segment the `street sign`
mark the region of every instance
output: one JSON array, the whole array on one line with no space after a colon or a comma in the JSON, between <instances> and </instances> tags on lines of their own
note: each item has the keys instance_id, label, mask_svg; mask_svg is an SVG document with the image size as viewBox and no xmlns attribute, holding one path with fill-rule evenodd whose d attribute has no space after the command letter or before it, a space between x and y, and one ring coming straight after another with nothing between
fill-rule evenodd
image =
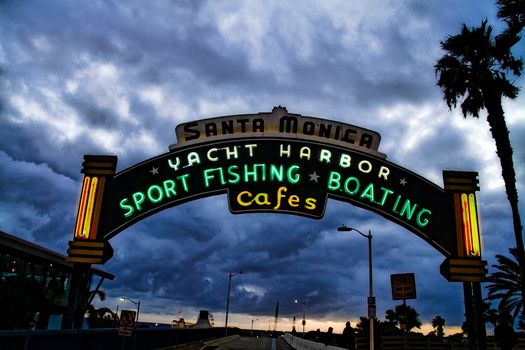
<instances>
[{"instance_id":1,"label":"street sign","mask_svg":"<svg viewBox=\"0 0 525 350\"><path fill-rule=\"evenodd\" d=\"M118 334L120 336L131 336L134 326L135 321L136 313L135 311L126 310L122 310L121 313L119 325Z\"/></svg>"},{"instance_id":2,"label":"street sign","mask_svg":"<svg viewBox=\"0 0 525 350\"><path fill-rule=\"evenodd\" d=\"M393 300L416 299L416 292L415 277L414 273L405 273L403 274L391 274L391 280L392 296Z\"/></svg>"},{"instance_id":3,"label":"street sign","mask_svg":"<svg viewBox=\"0 0 525 350\"><path fill-rule=\"evenodd\" d=\"M368 317L371 318L375 318L376 316L376 305L374 304L369 304L368 307Z\"/></svg>"}]
</instances>

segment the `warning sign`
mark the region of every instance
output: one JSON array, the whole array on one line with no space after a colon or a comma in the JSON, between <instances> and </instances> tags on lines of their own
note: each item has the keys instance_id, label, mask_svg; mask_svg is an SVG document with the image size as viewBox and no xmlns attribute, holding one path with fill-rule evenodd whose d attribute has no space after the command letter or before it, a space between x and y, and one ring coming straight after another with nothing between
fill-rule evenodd
<instances>
[{"instance_id":1,"label":"warning sign","mask_svg":"<svg viewBox=\"0 0 525 350\"><path fill-rule=\"evenodd\" d=\"M135 321L136 313L135 311L126 310L122 310L121 313L118 332L118 335L123 336L131 336L134 326Z\"/></svg>"},{"instance_id":2,"label":"warning sign","mask_svg":"<svg viewBox=\"0 0 525 350\"><path fill-rule=\"evenodd\" d=\"M416 298L416 292L415 277L414 273L406 273L402 274L391 274L391 280L392 296L393 300L414 299Z\"/></svg>"}]
</instances>

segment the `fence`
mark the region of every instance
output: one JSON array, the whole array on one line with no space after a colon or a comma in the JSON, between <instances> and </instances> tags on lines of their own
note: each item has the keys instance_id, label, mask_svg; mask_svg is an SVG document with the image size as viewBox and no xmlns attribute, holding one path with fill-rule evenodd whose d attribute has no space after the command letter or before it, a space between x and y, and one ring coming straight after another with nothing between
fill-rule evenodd
<instances>
[{"instance_id":1,"label":"fence","mask_svg":"<svg viewBox=\"0 0 525 350\"><path fill-rule=\"evenodd\" d=\"M376 350L465 350L469 349L468 343L466 339L458 339L452 340L448 337L441 340L435 337L429 337L419 336L406 338L406 345L404 338L399 336L385 336L381 338L379 345L376 342ZM336 346L328 346L324 344L296 337L286 334L285 339L295 350L332 350L343 349ZM356 340L356 350L369 350L368 338L358 337ZM500 350L495 341L493 335L486 338L486 350ZM517 346L512 349L517 350L525 350L525 337L519 337Z\"/></svg>"}]
</instances>

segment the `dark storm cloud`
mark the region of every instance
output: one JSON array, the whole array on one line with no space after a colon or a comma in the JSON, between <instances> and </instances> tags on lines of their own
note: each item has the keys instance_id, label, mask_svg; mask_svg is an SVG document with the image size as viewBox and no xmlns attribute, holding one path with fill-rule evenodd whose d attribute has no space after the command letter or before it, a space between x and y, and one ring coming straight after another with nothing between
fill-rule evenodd
<instances>
[{"instance_id":1,"label":"dark storm cloud","mask_svg":"<svg viewBox=\"0 0 525 350\"><path fill-rule=\"evenodd\" d=\"M0 191L2 195L0 209L1 214L2 230L12 234L20 235L25 238L55 250L64 251L68 239L64 236L64 232L70 232L74 219L73 213L77 202L78 183L52 171L46 164L36 164L13 159L4 152L0 151Z\"/></svg>"}]
</instances>

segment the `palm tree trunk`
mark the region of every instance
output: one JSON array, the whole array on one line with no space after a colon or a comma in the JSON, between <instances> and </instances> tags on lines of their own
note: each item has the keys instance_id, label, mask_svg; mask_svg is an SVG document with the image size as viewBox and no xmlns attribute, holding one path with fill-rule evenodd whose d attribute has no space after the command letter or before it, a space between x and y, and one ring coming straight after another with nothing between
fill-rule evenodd
<instances>
[{"instance_id":1,"label":"palm tree trunk","mask_svg":"<svg viewBox=\"0 0 525 350\"><path fill-rule=\"evenodd\" d=\"M507 197L511 207L516 245L519 259L521 291L522 298L525 302L525 285L524 281L525 273L525 257L522 233L522 228L521 219L518 207L518 195L516 185L516 176L513 161L513 150L510 142L509 131L506 125L504 117L504 112L501 105L501 97L489 87L483 91L485 99L486 107L488 113L487 120L490 126L491 133L496 145L496 152L500 160L502 175L505 185ZM522 314L525 318L525 307L522 307Z\"/></svg>"}]
</instances>

